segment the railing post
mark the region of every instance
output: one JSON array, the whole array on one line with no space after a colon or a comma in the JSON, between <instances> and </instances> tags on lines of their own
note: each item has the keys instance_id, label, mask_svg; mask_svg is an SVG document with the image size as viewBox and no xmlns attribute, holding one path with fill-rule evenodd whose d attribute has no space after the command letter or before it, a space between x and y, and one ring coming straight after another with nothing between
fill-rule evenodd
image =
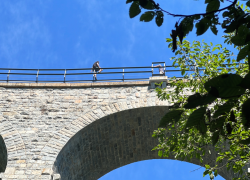
<instances>
[{"instance_id":1,"label":"railing post","mask_svg":"<svg viewBox=\"0 0 250 180\"><path fill-rule=\"evenodd\" d=\"M11 70L9 70L7 77L7 84L9 81L9 75Z\"/></svg>"},{"instance_id":2,"label":"railing post","mask_svg":"<svg viewBox=\"0 0 250 180\"><path fill-rule=\"evenodd\" d=\"M123 83L124 81L124 68L123 70Z\"/></svg>"},{"instance_id":3,"label":"railing post","mask_svg":"<svg viewBox=\"0 0 250 180\"><path fill-rule=\"evenodd\" d=\"M65 68L64 79L64 84L66 81L66 70Z\"/></svg>"},{"instance_id":4,"label":"railing post","mask_svg":"<svg viewBox=\"0 0 250 180\"><path fill-rule=\"evenodd\" d=\"M152 64L152 78L153 76L153 62Z\"/></svg>"},{"instance_id":5,"label":"railing post","mask_svg":"<svg viewBox=\"0 0 250 180\"><path fill-rule=\"evenodd\" d=\"M38 83L38 79L39 69L37 70L36 83Z\"/></svg>"},{"instance_id":6,"label":"railing post","mask_svg":"<svg viewBox=\"0 0 250 180\"><path fill-rule=\"evenodd\" d=\"M165 71L166 73L165 69L166 71L166 65L164 61L164 76L166 76Z\"/></svg>"}]
</instances>

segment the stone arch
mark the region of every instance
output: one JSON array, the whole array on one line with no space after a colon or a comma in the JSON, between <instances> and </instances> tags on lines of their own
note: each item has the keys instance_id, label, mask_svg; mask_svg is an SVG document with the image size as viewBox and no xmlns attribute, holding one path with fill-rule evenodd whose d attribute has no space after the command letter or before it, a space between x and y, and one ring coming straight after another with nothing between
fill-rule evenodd
<instances>
[{"instance_id":1,"label":"stone arch","mask_svg":"<svg viewBox=\"0 0 250 180\"><path fill-rule=\"evenodd\" d=\"M59 153L53 166L54 173L60 174L62 180L72 180L76 179L91 180L95 180L101 177L105 174L119 167L135 162L150 159L159 159L156 151L150 151L157 144L157 140L152 138L152 131L157 128L159 121L164 114L168 112L168 106L155 106L153 107L143 107L121 111L105 116L83 128L72 137L62 149ZM226 179L232 179L232 173L228 173L225 169L220 169L219 174ZM205 163L210 162L211 158L215 158L215 153L213 149L209 147L212 153L204 159ZM203 165L197 160L192 158L191 163L199 165ZM172 156L168 159L174 159Z\"/></svg>"},{"instance_id":2,"label":"stone arch","mask_svg":"<svg viewBox=\"0 0 250 180\"><path fill-rule=\"evenodd\" d=\"M25 146L22 138L20 134L13 126L5 117L2 117L0 129L0 133L2 137L2 140L5 145L4 144L5 147L2 146L2 150L1 148L0 150L7 153L3 155L5 156L7 162L4 165L4 173L6 176L15 174L16 169L18 172L19 168L18 170L19 167L16 167L15 164L19 164L19 166L22 166L22 164L25 164L26 154ZM12 114L4 114L4 115L8 116ZM12 112L7 112L10 113ZM1 156L0 158L1 160Z\"/></svg>"},{"instance_id":3,"label":"stone arch","mask_svg":"<svg viewBox=\"0 0 250 180\"><path fill-rule=\"evenodd\" d=\"M166 105L169 103L166 101L160 101L154 98L149 98L145 100L141 99L138 101L130 100L132 101L126 101L109 103L105 103L101 105L101 107L88 111L80 117L70 122L65 126L58 131L54 133L53 137L46 144L41 151L41 153L30 158L43 161L46 161L47 166L41 170L41 174L39 177L43 175L47 175L51 174L51 169L54 162L57 156L61 150L70 139L79 131L97 120L112 114L122 111L130 109L159 105ZM32 165L31 169L35 169L39 162L35 161Z\"/></svg>"}]
</instances>

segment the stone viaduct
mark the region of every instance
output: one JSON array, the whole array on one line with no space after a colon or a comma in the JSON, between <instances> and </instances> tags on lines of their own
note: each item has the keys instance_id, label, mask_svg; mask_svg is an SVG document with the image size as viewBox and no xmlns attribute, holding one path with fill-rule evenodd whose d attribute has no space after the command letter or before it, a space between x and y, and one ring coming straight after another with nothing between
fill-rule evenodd
<instances>
[{"instance_id":1,"label":"stone viaduct","mask_svg":"<svg viewBox=\"0 0 250 180\"><path fill-rule=\"evenodd\" d=\"M56 84L50 83L0 83L0 133L7 147L7 166L4 173L2 173L0 178L4 180L24 179L25 180L41 179L52 180L58 179L67 180L96 180L107 173L122 166L138 161L159 158L156 151L150 151L158 142L151 137L153 130L157 129L158 123L162 116L168 112L168 101L159 101L153 88L148 81L139 81L141 82L77 83L60 83ZM218 174L227 179L232 179L232 172L226 172L226 169L221 169ZM215 152L211 149L212 155L207 157L205 161L209 161L210 158L215 157ZM194 159L190 162L200 165L198 161ZM0 143L0 154L1 152L1 141Z\"/></svg>"}]
</instances>

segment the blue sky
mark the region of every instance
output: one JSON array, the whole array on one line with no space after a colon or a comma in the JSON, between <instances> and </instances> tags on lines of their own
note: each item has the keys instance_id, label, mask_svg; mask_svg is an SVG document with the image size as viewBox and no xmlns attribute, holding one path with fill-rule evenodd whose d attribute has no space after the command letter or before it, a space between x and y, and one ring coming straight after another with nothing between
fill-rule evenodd
<instances>
[{"instance_id":1,"label":"blue sky","mask_svg":"<svg viewBox=\"0 0 250 180\"><path fill-rule=\"evenodd\" d=\"M48 68L60 68L64 69L75 68L90 68L95 61L100 61L100 67L151 66L151 63L157 61L164 61L168 65L173 64L169 59L174 55L165 42L178 19L165 15L162 27L157 27L154 21L147 23L140 22L138 17L130 19L128 13L130 5L126 5L124 0L107 0L103 1L99 0L20 0L1 0L0 5L0 60L2 68L33 68L37 69ZM103 180L119 177L119 179L150 179L154 178L159 179L201 179L203 170L189 173L198 167L190 164L177 161L163 160L160 161L152 160L135 163L118 169L101 178ZM161 7L173 13L184 14L188 14L204 12L205 8L203 0L198 1L190 0L171 0L173 1L157 0ZM210 30L204 35L200 37L196 36L195 32L191 32L186 39L190 41L203 39L207 42L212 41L214 44L223 43L221 28L217 36L213 35Z\"/></svg>"},{"instance_id":2,"label":"blue sky","mask_svg":"<svg viewBox=\"0 0 250 180\"><path fill-rule=\"evenodd\" d=\"M150 160L142 161L130 164L114 170L108 173L98 180L133 180L153 180L151 179L158 180L202 180L200 179L206 180L210 180L209 176L205 176L203 179L203 173L205 169L206 168L199 168L201 167L190 163L178 161L176 160L165 160L159 159L157 160ZM225 179L220 176L216 176L215 180L223 180Z\"/></svg>"}]
</instances>

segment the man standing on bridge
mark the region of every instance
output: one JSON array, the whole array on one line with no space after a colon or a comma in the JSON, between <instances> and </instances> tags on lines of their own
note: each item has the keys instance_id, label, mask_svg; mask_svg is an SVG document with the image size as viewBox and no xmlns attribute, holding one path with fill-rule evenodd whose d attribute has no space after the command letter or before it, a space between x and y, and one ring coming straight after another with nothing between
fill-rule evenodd
<instances>
[{"instance_id":1,"label":"man standing on bridge","mask_svg":"<svg viewBox=\"0 0 250 180\"><path fill-rule=\"evenodd\" d=\"M97 80L96 75L96 73L100 73L103 69L101 69L101 67L99 65L99 61L97 61L93 64L91 72L93 71L94 73L93 78L94 76L95 80Z\"/></svg>"}]
</instances>

